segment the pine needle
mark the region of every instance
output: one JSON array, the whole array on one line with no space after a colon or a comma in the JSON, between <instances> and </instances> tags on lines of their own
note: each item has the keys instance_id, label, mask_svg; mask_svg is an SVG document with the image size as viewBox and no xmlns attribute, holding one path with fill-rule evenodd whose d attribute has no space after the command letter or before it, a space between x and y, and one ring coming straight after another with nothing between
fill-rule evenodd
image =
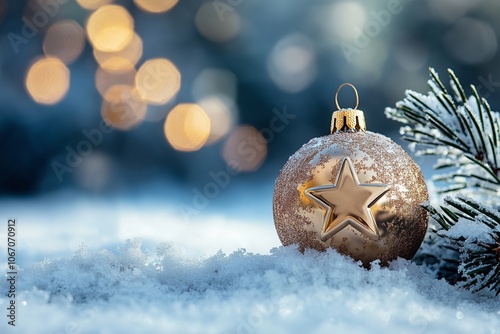
<instances>
[{"instance_id":1,"label":"pine needle","mask_svg":"<svg viewBox=\"0 0 500 334\"><path fill-rule=\"evenodd\" d=\"M451 69L448 70L452 95L450 95L434 69L430 68L429 92L425 95L410 90L406 91L404 99L396 104L396 108L386 108L386 117L408 124L400 129L404 140L412 143L417 155L435 156L440 158L434 169L446 172L433 177L435 181L446 184L437 191L441 193L456 194L456 197L446 197L439 209L427 204L422 205L429 213L431 218L439 224L424 240L424 251L417 254L416 261L437 269L437 276L476 292L486 289L493 291L496 295L500 295L500 213L497 208L500 191L500 140L499 113L492 110L486 99L480 97L474 85L470 85L472 95L468 98L459 80ZM472 195L474 199L456 193L465 192Z\"/></svg>"}]
</instances>

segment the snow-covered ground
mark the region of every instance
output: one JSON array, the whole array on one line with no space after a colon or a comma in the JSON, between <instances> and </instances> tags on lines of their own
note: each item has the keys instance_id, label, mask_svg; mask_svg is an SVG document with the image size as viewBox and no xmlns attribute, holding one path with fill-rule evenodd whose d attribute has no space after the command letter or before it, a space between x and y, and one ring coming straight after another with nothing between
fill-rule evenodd
<instances>
[{"instance_id":1,"label":"snow-covered ground","mask_svg":"<svg viewBox=\"0 0 500 334\"><path fill-rule=\"evenodd\" d=\"M398 260L388 268L373 267L370 271L333 251L300 253L293 247L281 248L273 226L271 207L272 188L265 188L243 196L254 197L254 202L245 197L231 205L218 202L188 219L179 212L179 201L163 197L155 192L138 196L97 198L65 193L30 199L5 199L0 202L2 254L6 254L6 223L8 218L17 218L17 261L21 268L17 281L17 316L15 329L7 325L6 310L9 299L4 292L0 298L1 318L0 333L347 333L500 333L500 298L488 293L473 294L435 279L423 269L408 261ZM6 269L7 257L1 255L0 264ZM6 279L0 283L1 291L7 291ZM225 196L245 194L241 189Z\"/></svg>"}]
</instances>

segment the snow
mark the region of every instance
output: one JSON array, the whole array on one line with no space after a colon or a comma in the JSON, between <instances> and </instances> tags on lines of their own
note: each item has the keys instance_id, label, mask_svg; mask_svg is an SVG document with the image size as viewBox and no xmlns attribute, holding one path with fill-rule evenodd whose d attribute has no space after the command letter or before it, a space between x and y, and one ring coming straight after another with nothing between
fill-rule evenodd
<instances>
[{"instance_id":1,"label":"snow","mask_svg":"<svg viewBox=\"0 0 500 334\"><path fill-rule=\"evenodd\" d=\"M370 270L333 251L323 252L307 251L303 254L293 247L281 247L274 228L269 202L273 189L264 189L252 206L254 211L264 208L259 215L241 217L239 209L225 210L215 206L188 221L181 218L172 201L153 194L141 201L124 197L103 200L77 196L58 195L32 199L1 200L0 204L1 220L7 220L7 214L16 213L19 226L18 262L21 268L17 283L17 328L8 327L4 315L0 324L0 333L346 333L500 333L500 298L486 292L474 294L436 279L425 269L405 260L394 261L388 269L374 264ZM0 307L6 315L8 299L4 293L0 298ZM6 292L6 280L2 280L0 287ZM5 268L6 260L2 255L0 261ZM5 235L2 229L2 246Z\"/></svg>"},{"instance_id":2,"label":"snow","mask_svg":"<svg viewBox=\"0 0 500 334\"><path fill-rule=\"evenodd\" d=\"M474 245L478 244L495 244L491 233L492 229L485 224L479 221L482 219L486 220L480 215L474 220L460 218L458 222L447 231L443 230L440 234L445 235L452 239L464 238L464 244L469 246L471 248L480 248Z\"/></svg>"}]
</instances>

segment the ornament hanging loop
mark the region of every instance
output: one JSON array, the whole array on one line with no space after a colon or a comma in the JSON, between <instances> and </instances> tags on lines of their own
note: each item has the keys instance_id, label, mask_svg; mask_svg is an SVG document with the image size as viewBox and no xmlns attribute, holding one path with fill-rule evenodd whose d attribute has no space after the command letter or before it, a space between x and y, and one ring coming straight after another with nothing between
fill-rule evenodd
<instances>
[{"instance_id":1,"label":"ornament hanging loop","mask_svg":"<svg viewBox=\"0 0 500 334\"><path fill-rule=\"evenodd\" d=\"M354 108L352 109L357 109L359 104L359 98L357 90L354 85L353 85L350 83L342 83L344 84L340 85L336 92L335 97L335 103L338 110L343 109L339 106L338 99L338 95L340 91L344 86L348 86L352 88L354 92L356 101L356 104Z\"/></svg>"},{"instance_id":2,"label":"ornament hanging loop","mask_svg":"<svg viewBox=\"0 0 500 334\"><path fill-rule=\"evenodd\" d=\"M363 111L357 109L359 102L359 98L357 90L353 84L347 83L343 83L338 89L335 95L335 100L337 111L333 112L330 130L331 134L338 132L366 132L366 124ZM348 86L352 88L355 94L356 104L354 108L349 108L343 109L339 106L338 99L338 95L340 91L344 86Z\"/></svg>"}]
</instances>

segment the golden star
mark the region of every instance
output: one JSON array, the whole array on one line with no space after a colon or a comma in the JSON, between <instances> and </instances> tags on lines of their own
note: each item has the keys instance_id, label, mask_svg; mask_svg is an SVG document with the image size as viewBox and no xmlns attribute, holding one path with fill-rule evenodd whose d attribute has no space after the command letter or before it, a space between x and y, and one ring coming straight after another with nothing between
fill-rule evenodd
<instances>
[{"instance_id":1,"label":"golden star","mask_svg":"<svg viewBox=\"0 0 500 334\"><path fill-rule=\"evenodd\" d=\"M387 185L383 184L362 184L360 183L353 165L349 158L344 158L341 165L335 184L313 187L305 190L305 194L315 203L326 210L323 223L321 240L326 241L342 229L349 225L370 237L377 238L380 236L377 224L371 211L370 207L378 201L391 188Z\"/></svg>"}]
</instances>

